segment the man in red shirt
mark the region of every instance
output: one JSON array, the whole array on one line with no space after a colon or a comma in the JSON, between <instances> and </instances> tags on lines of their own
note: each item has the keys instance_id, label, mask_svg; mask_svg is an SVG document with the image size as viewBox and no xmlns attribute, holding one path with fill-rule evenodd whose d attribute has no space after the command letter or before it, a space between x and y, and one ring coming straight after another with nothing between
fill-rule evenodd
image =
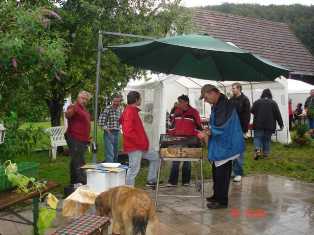
<instances>
[{"instance_id":1,"label":"man in red shirt","mask_svg":"<svg viewBox=\"0 0 314 235\"><path fill-rule=\"evenodd\" d=\"M78 95L76 102L68 107L65 116L68 120L68 128L65 135L66 139L69 149L71 159L70 166L70 170L71 184L76 184L80 183L82 184L86 184L86 176L84 170L81 169L81 166L85 165L85 158L84 156L90 140L90 113L86 110L86 106L91 97L90 93L85 91L81 91Z\"/></svg>"},{"instance_id":2,"label":"man in red shirt","mask_svg":"<svg viewBox=\"0 0 314 235\"><path fill-rule=\"evenodd\" d=\"M174 112L171 116L171 126L168 131L168 134L175 136L197 136L199 132L203 130L199 113L198 111L189 105L189 97L186 95L182 95L178 97L178 104ZM171 171L167 186L171 187L172 186L176 186L178 182L179 168L180 162L174 161L172 165ZM191 173L191 162L187 161L183 163L182 172L182 185L187 187L190 183Z\"/></svg>"},{"instance_id":3,"label":"man in red shirt","mask_svg":"<svg viewBox=\"0 0 314 235\"><path fill-rule=\"evenodd\" d=\"M147 136L141 119L140 118L139 113L140 109L138 107L141 103L140 93L136 91L130 91L127 96L127 105L124 110L121 116L120 121L122 126L123 136L123 147L125 152L128 153L129 159L129 167L127 172L126 183L128 185L134 186L136 177L140 169L141 161L142 158L149 160L149 165L147 181L147 186L153 187L156 185L157 177L157 171L159 164L159 157L158 153L153 151L149 151L149 141Z\"/></svg>"}]
</instances>

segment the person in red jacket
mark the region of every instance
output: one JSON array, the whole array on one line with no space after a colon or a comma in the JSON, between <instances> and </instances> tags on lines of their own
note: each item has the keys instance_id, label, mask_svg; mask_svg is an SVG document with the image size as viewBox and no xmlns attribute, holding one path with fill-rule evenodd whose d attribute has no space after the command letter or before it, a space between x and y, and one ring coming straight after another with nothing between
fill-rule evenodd
<instances>
[{"instance_id":1,"label":"person in red jacket","mask_svg":"<svg viewBox=\"0 0 314 235\"><path fill-rule=\"evenodd\" d=\"M169 128L168 133L169 135L178 136L197 136L199 132L203 130L199 113L198 111L189 105L189 97L186 95L182 95L178 97L178 105L171 116L172 127ZM172 165L170 176L168 182L168 187L176 186L178 184L179 168L180 162L174 161ZM187 187L190 183L191 173L191 162L185 161L182 168L182 185Z\"/></svg>"},{"instance_id":2,"label":"person in red jacket","mask_svg":"<svg viewBox=\"0 0 314 235\"><path fill-rule=\"evenodd\" d=\"M85 165L85 156L84 156L90 141L90 113L86 110L86 106L89 101L91 97L90 93L86 91L81 91L78 95L76 102L68 107L66 113L65 111L65 116L68 120L68 127L65 136L69 149L69 153L71 158L70 166L70 170L71 184L76 184L80 183L82 184L86 184L86 178L85 171L80 168L81 166Z\"/></svg>"},{"instance_id":3,"label":"person in red jacket","mask_svg":"<svg viewBox=\"0 0 314 235\"><path fill-rule=\"evenodd\" d=\"M127 105L124 110L119 121L122 126L123 138L123 147L125 152L128 153L129 159L129 167L127 172L126 183L128 185L134 186L135 179L140 169L141 163L142 158L149 160L149 166L146 186L153 187L156 185L157 177L157 171L159 164L159 157L158 153L153 151L149 151L149 141L147 136L141 119L140 118L139 113L140 109L138 107L141 103L140 93L136 91L130 91L127 96Z\"/></svg>"}]
</instances>

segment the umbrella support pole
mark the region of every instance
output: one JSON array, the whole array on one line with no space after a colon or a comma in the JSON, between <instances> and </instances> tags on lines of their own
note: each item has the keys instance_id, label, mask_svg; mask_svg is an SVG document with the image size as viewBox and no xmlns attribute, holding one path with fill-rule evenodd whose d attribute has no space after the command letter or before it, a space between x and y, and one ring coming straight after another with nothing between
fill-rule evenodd
<instances>
[{"instance_id":1,"label":"umbrella support pole","mask_svg":"<svg viewBox=\"0 0 314 235\"><path fill-rule=\"evenodd\" d=\"M92 158L93 163L96 163L97 159L97 128L98 108L98 104L99 84L100 77L101 59L101 54L103 50L102 35L102 31L99 31L98 45L97 50L97 58L96 77L95 97L94 116L94 124L93 141L92 145L93 159Z\"/></svg>"}]
</instances>

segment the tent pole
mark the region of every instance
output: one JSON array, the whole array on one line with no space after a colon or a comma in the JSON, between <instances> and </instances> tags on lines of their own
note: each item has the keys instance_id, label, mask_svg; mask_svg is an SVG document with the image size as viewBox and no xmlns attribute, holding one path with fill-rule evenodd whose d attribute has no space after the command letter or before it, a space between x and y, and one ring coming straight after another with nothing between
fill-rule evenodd
<instances>
[{"instance_id":1,"label":"tent pole","mask_svg":"<svg viewBox=\"0 0 314 235\"><path fill-rule=\"evenodd\" d=\"M217 82L217 83L222 85L224 90L224 94L227 95L227 91L226 87L222 82L218 81Z\"/></svg>"},{"instance_id":2,"label":"tent pole","mask_svg":"<svg viewBox=\"0 0 314 235\"><path fill-rule=\"evenodd\" d=\"M102 31L99 31L99 35L97 53L97 58L96 77L96 81L95 98L94 117L94 130L92 147L93 157L92 161L95 163L97 162L97 127L98 109L98 103L99 85L100 74L101 60L101 54L103 50L102 39Z\"/></svg>"},{"instance_id":3,"label":"tent pole","mask_svg":"<svg viewBox=\"0 0 314 235\"><path fill-rule=\"evenodd\" d=\"M253 87L252 82L248 82L250 83L251 97L251 100L252 104L251 104L252 106L254 101L253 96Z\"/></svg>"}]
</instances>

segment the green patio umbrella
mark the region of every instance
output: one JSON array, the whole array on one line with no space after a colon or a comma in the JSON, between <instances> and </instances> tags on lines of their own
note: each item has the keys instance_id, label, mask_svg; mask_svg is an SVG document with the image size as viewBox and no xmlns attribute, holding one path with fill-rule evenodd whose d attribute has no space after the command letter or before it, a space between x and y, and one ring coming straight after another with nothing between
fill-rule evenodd
<instances>
[{"instance_id":1,"label":"green patio umbrella","mask_svg":"<svg viewBox=\"0 0 314 235\"><path fill-rule=\"evenodd\" d=\"M289 70L277 64L222 41L212 37L203 35L192 34L188 35L169 37L153 40L108 47L119 57L122 62L140 68L168 74L173 74L203 79L222 81L272 81L276 78L282 75L288 78Z\"/></svg>"}]
</instances>

